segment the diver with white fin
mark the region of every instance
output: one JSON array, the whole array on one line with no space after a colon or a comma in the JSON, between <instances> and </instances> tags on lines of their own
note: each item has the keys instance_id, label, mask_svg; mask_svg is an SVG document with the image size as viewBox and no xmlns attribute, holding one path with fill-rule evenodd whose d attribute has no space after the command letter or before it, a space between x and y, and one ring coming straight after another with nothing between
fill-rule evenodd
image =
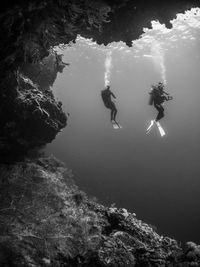
<instances>
[{"instance_id":1,"label":"diver with white fin","mask_svg":"<svg viewBox=\"0 0 200 267\"><path fill-rule=\"evenodd\" d=\"M116 98L116 97L112 91L111 92L110 87L108 84L105 89L101 91L101 96L104 103L105 107L111 110L111 121L114 129L118 129L123 127L116 121L117 109L114 102L113 102L111 98L112 96L115 100Z\"/></svg>"},{"instance_id":2,"label":"diver with white fin","mask_svg":"<svg viewBox=\"0 0 200 267\"><path fill-rule=\"evenodd\" d=\"M150 124L146 131L146 133L149 133L155 124L156 124L160 133L160 134L162 138L165 134L165 132L161 125L159 121L160 120L164 117L164 110L163 105L164 101L168 101L173 99L174 98L164 91L164 84L161 82L159 82L157 86L152 86L151 92L148 94L150 94L149 105L154 105L154 107L158 110L158 114L155 120L151 120Z\"/></svg>"}]
</instances>

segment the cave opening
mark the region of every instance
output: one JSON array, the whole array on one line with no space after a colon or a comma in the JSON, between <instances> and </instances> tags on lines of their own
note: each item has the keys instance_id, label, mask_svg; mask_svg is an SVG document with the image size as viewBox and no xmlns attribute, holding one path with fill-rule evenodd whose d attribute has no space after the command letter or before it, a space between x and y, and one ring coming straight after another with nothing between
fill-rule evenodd
<instances>
[{"instance_id":1,"label":"cave opening","mask_svg":"<svg viewBox=\"0 0 200 267\"><path fill-rule=\"evenodd\" d=\"M141 38L133 42L132 47L128 47L124 42L113 42L106 46L98 44L90 39L79 36L74 44L59 52L63 54L63 61L70 63L57 78L52 88L57 99L62 100L65 113L69 113L68 125L46 149L47 155L52 153L65 162L73 171L77 184L90 195L95 195L105 204L115 203L137 213L139 217L154 225L159 225L158 230L181 241L185 241L189 239L199 242L194 225L198 226L199 215L195 210L195 204L199 197L199 192L197 188L199 173L197 151L198 136L199 130L198 117L199 107L198 103L199 93L198 86L199 82L199 34L200 14L199 9L192 9L184 14L180 14L172 22L174 28L168 29L157 21L152 22L152 29L147 29ZM166 116L162 122L167 133L166 139L161 140L156 129L148 137L145 132L148 122L156 113L148 104L148 94L150 86L159 81L164 82L168 91L174 96L174 100L166 104ZM100 93L105 85L106 60L111 51L110 85L117 97L116 102L118 109L118 118L123 127L120 131L114 131L111 125L109 112L103 105Z\"/></svg>"}]
</instances>

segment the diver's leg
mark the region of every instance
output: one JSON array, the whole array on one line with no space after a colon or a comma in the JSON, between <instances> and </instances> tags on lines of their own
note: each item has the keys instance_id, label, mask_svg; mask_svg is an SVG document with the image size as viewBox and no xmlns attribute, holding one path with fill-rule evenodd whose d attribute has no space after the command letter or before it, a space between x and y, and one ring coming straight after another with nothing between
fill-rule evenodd
<instances>
[{"instance_id":1,"label":"diver's leg","mask_svg":"<svg viewBox=\"0 0 200 267\"><path fill-rule=\"evenodd\" d=\"M115 121L117 113L117 110L115 105L112 101L111 105L112 107L112 117L114 121Z\"/></svg>"},{"instance_id":2,"label":"diver's leg","mask_svg":"<svg viewBox=\"0 0 200 267\"><path fill-rule=\"evenodd\" d=\"M156 124L160 133L161 137L165 136L165 132L161 125L160 126L159 120L164 117L164 110L163 106L159 104L160 105L154 105L158 111L158 114L155 121L156 121Z\"/></svg>"},{"instance_id":3,"label":"diver's leg","mask_svg":"<svg viewBox=\"0 0 200 267\"><path fill-rule=\"evenodd\" d=\"M105 105L106 107L106 108L110 109L110 118L112 122L113 119L113 114L112 103L108 102L107 101Z\"/></svg>"},{"instance_id":4,"label":"diver's leg","mask_svg":"<svg viewBox=\"0 0 200 267\"><path fill-rule=\"evenodd\" d=\"M155 121L157 122L157 121L161 120L164 116L164 109L162 105L158 105L156 104L154 105L157 110L158 110L158 114Z\"/></svg>"},{"instance_id":5,"label":"diver's leg","mask_svg":"<svg viewBox=\"0 0 200 267\"><path fill-rule=\"evenodd\" d=\"M114 120L116 120L117 111L116 107L113 111Z\"/></svg>"},{"instance_id":6,"label":"diver's leg","mask_svg":"<svg viewBox=\"0 0 200 267\"><path fill-rule=\"evenodd\" d=\"M111 121L115 120L114 119L114 112L112 108L111 110Z\"/></svg>"}]
</instances>

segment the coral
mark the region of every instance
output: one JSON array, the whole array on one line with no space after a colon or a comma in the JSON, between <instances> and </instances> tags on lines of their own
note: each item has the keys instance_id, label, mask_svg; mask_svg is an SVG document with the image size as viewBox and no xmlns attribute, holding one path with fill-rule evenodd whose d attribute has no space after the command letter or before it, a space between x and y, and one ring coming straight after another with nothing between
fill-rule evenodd
<instances>
[{"instance_id":1,"label":"coral","mask_svg":"<svg viewBox=\"0 0 200 267\"><path fill-rule=\"evenodd\" d=\"M187 242L186 246L187 244L186 258L191 261L193 262L194 260L194 262L199 259L200 261L200 245L198 245L193 242Z\"/></svg>"}]
</instances>

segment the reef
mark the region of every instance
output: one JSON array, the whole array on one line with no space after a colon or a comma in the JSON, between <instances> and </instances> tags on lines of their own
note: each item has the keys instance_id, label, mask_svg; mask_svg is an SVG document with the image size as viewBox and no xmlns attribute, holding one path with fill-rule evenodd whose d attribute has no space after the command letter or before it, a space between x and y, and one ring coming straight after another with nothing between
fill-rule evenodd
<instances>
[{"instance_id":1,"label":"reef","mask_svg":"<svg viewBox=\"0 0 200 267\"><path fill-rule=\"evenodd\" d=\"M152 227L137 219L135 214L114 206L106 207L93 198L89 198L74 184L72 173L63 164L53 157L46 158L42 157L34 160L27 160L10 165L1 165L0 190L0 266L30 267L59 266L76 267L80 266L91 267L107 267L146 266L150 267L177 266L200 266L200 247L191 242L187 243L187 248L183 250L176 241L168 237L164 237L156 233Z\"/></svg>"}]
</instances>

